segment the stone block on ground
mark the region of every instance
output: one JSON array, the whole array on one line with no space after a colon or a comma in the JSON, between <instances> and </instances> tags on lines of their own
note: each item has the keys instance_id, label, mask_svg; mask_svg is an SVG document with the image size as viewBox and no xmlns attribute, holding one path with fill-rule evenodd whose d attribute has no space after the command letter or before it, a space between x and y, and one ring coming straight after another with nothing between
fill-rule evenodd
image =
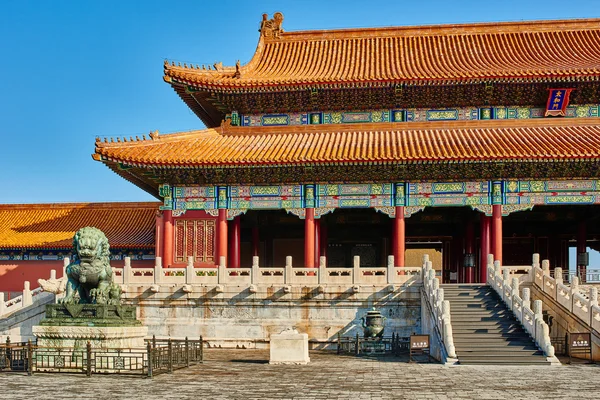
<instances>
[{"instance_id":1,"label":"stone block on ground","mask_svg":"<svg viewBox=\"0 0 600 400\"><path fill-rule=\"evenodd\" d=\"M299 333L293 329L287 329L280 333L271 335L270 340L270 364L306 364L310 362L308 350L308 335L305 333Z\"/></svg>"}]
</instances>

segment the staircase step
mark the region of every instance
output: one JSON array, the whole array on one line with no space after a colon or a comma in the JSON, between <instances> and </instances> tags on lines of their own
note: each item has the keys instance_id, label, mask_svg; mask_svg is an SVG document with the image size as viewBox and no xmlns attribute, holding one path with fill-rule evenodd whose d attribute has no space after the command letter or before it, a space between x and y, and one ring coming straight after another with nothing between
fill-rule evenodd
<instances>
[{"instance_id":1,"label":"staircase step","mask_svg":"<svg viewBox=\"0 0 600 400\"><path fill-rule=\"evenodd\" d=\"M531 343L531 341L527 342L526 341L520 342L509 342L505 341L491 342L475 343L466 341L462 342L456 342L455 340L454 345L457 350L471 350L492 351L504 349L525 350L538 350L537 346Z\"/></svg>"},{"instance_id":2,"label":"staircase step","mask_svg":"<svg viewBox=\"0 0 600 400\"><path fill-rule=\"evenodd\" d=\"M550 366L551 364L547 361L545 357L532 356L532 357L521 359L515 359L511 357L503 358L477 358L471 359L467 358L465 359L459 359L459 364L464 365L545 365Z\"/></svg>"},{"instance_id":3,"label":"staircase step","mask_svg":"<svg viewBox=\"0 0 600 400\"><path fill-rule=\"evenodd\" d=\"M479 357L483 358L486 357L492 357L496 358L507 357L516 357L520 358L529 357L540 356L544 353L538 350L502 351L495 350L489 351L475 351L463 349L456 349L457 354L460 360L461 359Z\"/></svg>"},{"instance_id":4,"label":"staircase step","mask_svg":"<svg viewBox=\"0 0 600 400\"><path fill-rule=\"evenodd\" d=\"M518 364L549 365L546 358L519 322L494 291L486 285L462 285L442 285L444 292L444 299L450 301L450 309L453 332L454 343L460 363L477 365Z\"/></svg>"}]
</instances>

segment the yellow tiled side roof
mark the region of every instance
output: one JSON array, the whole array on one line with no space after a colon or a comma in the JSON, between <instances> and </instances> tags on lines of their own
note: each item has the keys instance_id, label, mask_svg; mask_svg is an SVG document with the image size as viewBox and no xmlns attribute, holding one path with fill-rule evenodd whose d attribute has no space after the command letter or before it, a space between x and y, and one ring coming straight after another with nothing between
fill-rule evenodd
<instances>
[{"instance_id":1,"label":"yellow tiled side roof","mask_svg":"<svg viewBox=\"0 0 600 400\"><path fill-rule=\"evenodd\" d=\"M160 204L155 202L145 202L143 203L81 203L59 204L28 204L0 205L0 249L19 249L68 248L72 247L72 238L75 232L84 226L92 226L96 227L105 233L111 247L126 248L149 248L154 247L155 222L155 214Z\"/></svg>"},{"instance_id":2,"label":"yellow tiled side roof","mask_svg":"<svg viewBox=\"0 0 600 400\"><path fill-rule=\"evenodd\" d=\"M197 87L230 89L244 88L249 90L260 87L330 84L368 84L403 82L415 83L434 82L442 83L481 80L537 80L574 78L585 79L600 76L600 19L443 25L435 26L375 28L317 31L285 32L274 38L261 37L253 59L237 71L235 67L221 67L216 70L206 70L186 65L182 66L165 63L165 80L170 83L174 80Z\"/></svg>"},{"instance_id":3,"label":"yellow tiled side roof","mask_svg":"<svg viewBox=\"0 0 600 400\"><path fill-rule=\"evenodd\" d=\"M159 136L151 140L115 143L97 142L95 158L99 160L120 162L130 165L182 166L231 166L273 164L295 164L357 162L424 162L447 161L468 162L537 160L552 159L560 160L579 159L594 159L600 157L600 120L596 118L547 118L543 119L470 121L426 123L387 123L344 125L316 125L284 127L231 127Z\"/></svg>"}]
</instances>

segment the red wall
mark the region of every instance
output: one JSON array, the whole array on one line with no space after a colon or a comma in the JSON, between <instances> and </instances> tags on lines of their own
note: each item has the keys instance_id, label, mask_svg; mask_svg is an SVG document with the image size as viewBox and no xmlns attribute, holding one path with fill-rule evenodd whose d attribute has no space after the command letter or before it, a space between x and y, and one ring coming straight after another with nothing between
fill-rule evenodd
<instances>
[{"instance_id":1,"label":"red wall","mask_svg":"<svg viewBox=\"0 0 600 400\"><path fill-rule=\"evenodd\" d=\"M56 270L57 278L62 277L63 261L39 261L0 261L0 292L22 292L24 282L29 281L31 285L30 288L34 289L39 286L37 282L38 278L49 279L51 269ZM150 268L154 266L154 260L132 260L131 264L132 268L141 267L146 268ZM111 261L112 268L122 268L125 261Z\"/></svg>"},{"instance_id":2,"label":"red wall","mask_svg":"<svg viewBox=\"0 0 600 400\"><path fill-rule=\"evenodd\" d=\"M0 292L22 292L24 281L29 281L31 285L31 290L38 287L37 279L42 278L47 280L50 276L50 272L52 269L56 270L57 278L62 277L63 260L51 261L39 261L0 261Z\"/></svg>"}]
</instances>

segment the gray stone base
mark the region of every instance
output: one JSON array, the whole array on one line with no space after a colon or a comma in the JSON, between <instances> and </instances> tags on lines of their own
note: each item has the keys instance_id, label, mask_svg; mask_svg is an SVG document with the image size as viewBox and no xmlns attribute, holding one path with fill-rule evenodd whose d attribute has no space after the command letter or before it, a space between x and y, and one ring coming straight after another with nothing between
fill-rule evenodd
<instances>
[{"instance_id":1,"label":"gray stone base","mask_svg":"<svg viewBox=\"0 0 600 400\"><path fill-rule=\"evenodd\" d=\"M39 347L44 347L59 348L63 347L70 348L85 348L89 340L93 349L137 348L145 349L144 338L147 336L148 328L143 326L120 327L51 326L39 325L32 328L33 335L37 338L37 343Z\"/></svg>"}]
</instances>

